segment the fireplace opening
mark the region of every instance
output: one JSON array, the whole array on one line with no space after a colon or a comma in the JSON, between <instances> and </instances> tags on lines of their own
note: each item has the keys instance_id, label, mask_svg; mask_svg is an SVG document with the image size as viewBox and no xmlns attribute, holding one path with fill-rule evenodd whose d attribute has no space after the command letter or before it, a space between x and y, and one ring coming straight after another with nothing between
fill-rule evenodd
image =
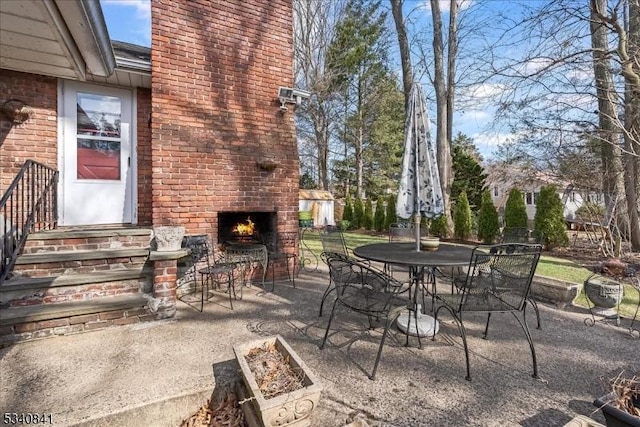
<instances>
[{"instance_id":1,"label":"fireplace opening","mask_svg":"<svg viewBox=\"0 0 640 427\"><path fill-rule=\"evenodd\" d=\"M218 212L218 243L222 244L226 244L234 242L262 242L264 237L268 233L276 233L277 216L276 212L268 212L254 211L252 212Z\"/></svg>"}]
</instances>

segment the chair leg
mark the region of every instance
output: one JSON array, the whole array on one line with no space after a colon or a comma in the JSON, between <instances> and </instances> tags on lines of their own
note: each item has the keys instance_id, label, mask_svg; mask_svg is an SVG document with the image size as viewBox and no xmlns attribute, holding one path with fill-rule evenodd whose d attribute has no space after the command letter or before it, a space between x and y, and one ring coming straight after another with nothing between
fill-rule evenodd
<instances>
[{"instance_id":1,"label":"chair leg","mask_svg":"<svg viewBox=\"0 0 640 427\"><path fill-rule=\"evenodd\" d=\"M272 281L272 288L271 292L274 292L275 288L275 261L273 260L271 260L270 265L271 263Z\"/></svg>"},{"instance_id":2,"label":"chair leg","mask_svg":"<svg viewBox=\"0 0 640 427\"><path fill-rule=\"evenodd\" d=\"M531 304L534 310L536 315L537 325L537 329L541 329L541 325L539 309L536 300L531 297L530 297L526 299L527 303ZM526 319L526 304L525 306L524 313Z\"/></svg>"},{"instance_id":3,"label":"chair leg","mask_svg":"<svg viewBox=\"0 0 640 427\"><path fill-rule=\"evenodd\" d=\"M487 321L485 327L484 333L483 334L483 338L486 339L487 339L489 326L491 316L491 312L489 312L487 316Z\"/></svg>"},{"instance_id":4,"label":"chair leg","mask_svg":"<svg viewBox=\"0 0 640 427\"><path fill-rule=\"evenodd\" d=\"M201 313L203 312L205 293L205 283L204 276L205 275L201 274L201 306L200 311ZM206 286L208 292L208 283Z\"/></svg>"},{"instance_id":5,"label":"chair leg","mask_svg":"<svg viewBox=\"0 0 640 427\"><path fill-rule=\"evenodd\" d=\"M330 317L325 334L323 340L323 341L320 347L320 350L324 349L328 336L331 324L334 317L337 300L335 300L333 305Z\"/></svg>"},{"instance_id":6,"label":"chair leg","mask_svg":"<svg viewBox=\"0 0 640 427\"><path fill-rule=\"evenodd\" d=\"M400 313L392 317L387 319L384 330L380 345L377 354L372 373L369 377L370 380L375 380L375 376L377 371L377 369L381 356L384 344L391 324L396 320Z\"/></svg>"},{"instance_id":7,"label":"chair leg","mask_svg":"<svg viewBox=\"0 0 640 427\"><path fill-rule=\"evenodd\" d=\"M228 289L229 299L231 310L233 310L233 304L232 300L235 295L234 278L234 274L232 269L228 274L227 272ZM234 294L232 297L232 293Z\"/></svg>"},{"instance_id":8,"label":"chair leg","mask_svg":"<svg viewBox=\"0 0 640 427\"><path fill-rule=\"evenodd\" d=\"M336 290L335 285L334 287L332 283L330 283L323 294L322 298L321 299L321 303L319 311L319 317L322 317L322 313L324 304L326 299L331 292Z\"/></svg>"},{"instance_id":9,"label":"chair leg","mask_svg":"<svg viewBox=\"0 0 640 427\"><path fill-rule=\"evenodd\" d=\"M528 327L526 323L526 319L521 320L516 314L515 312L511 312L518 322L524 331L528 341L530 347L532 358L533 368L533 372L532 377L538 379L540 378L538 374L537 364L537 360L534 346L530 332Z\"/></svg>"},{"instance_id":10,"label":"chair leg","mask_svg":"<svg viewBox=\"0 0 640 427\"><path fill-rule=\"evenodd\" d=\"M295 281L296 271L297 259L296 255L292 257L288 257L286 260L287 264L287 273L290 281L292 281L293 288L296 288ZM291 259L293 260L292 273L290 273L289 262L290 258Z\"/></svg>"},{"instance_id":11,"label":"chair leg","mask_svg":"<svg viewBox=\"0 0 640 427\"><path fill-rule=\"evenodd\" d=\"M465 379L468 381L471 381L470 368L469 354L466 336L466 331L463 324L461 317L458 317L454 311L446 305L442 305L435 311L434 316L435 322L437 322L440 309L444 308L451 314L455 321L458 326L463 343L463 347L465 352L466 368L466 375ZM435 341L436 334L435 333L431 339Z\"/></svg>"}]
</instances>

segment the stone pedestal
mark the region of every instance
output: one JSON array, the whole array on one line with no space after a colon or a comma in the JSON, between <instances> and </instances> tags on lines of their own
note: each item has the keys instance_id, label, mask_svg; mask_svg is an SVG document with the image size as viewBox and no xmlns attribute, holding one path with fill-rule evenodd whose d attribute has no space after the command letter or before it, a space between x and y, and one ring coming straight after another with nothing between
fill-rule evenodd
<instances>
[{"instance_id":1,"label":"stone pedestal","mask_svg":"<svg viewBox=\"0 0 640 427\"><path fill-rule=\"evenodd\" d=\"M161 319L173 317L176 313L177 291L177 260L188 255L189 251L185 249L168 252L151 252L149 256L149 261L153 262L153 298L149 303L149 307L155 314L157 319Z\"/></svg>"}]
</instances>

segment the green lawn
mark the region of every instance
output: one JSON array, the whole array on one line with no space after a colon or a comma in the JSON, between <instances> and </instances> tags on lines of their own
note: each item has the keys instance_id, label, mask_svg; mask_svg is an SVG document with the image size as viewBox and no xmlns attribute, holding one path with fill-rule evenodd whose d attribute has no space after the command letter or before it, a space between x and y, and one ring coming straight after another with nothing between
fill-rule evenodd
<instances>
[{"instance_id":1,"label":"green lawn","mask_svg":"<svg viewBox=\"0 0 640 427\"><path fill-rule=\"evenodd\" d=\"M536 274L581 285L591 272L569 260L547 256L542 256L536 270ZM353 232L345 232L344 235L346 243L349 248L354 248L368 243L383 242L388 240L386 234L375 235L371 235ZM630 285L625 285L625 295L621 304L620 310L620 314L625 317L633 317L638 303L638 292L633 289ZM318 232L313 232L305 233L305 242L307 246L315 255L319 257L322 251L322 247ZM581 307L588 308L584 293L581 287L581 292L573 303Z\"/></svg>"}]
</instances>

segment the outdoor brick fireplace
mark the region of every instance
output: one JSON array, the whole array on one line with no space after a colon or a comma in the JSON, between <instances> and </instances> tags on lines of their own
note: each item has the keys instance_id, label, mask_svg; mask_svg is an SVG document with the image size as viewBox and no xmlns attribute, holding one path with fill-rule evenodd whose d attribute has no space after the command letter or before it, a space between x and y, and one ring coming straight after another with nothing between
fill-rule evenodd
<instances>
[{"instance_id":1,"label":"outdoor brick fireplace","mask_svg":"<svg viewBox=\"0 0 640 427\"><path fill-rule=\"evenodd\" d=\"M153 35L152 40L152 109L150 122L152 138L150 151L153 225L183 225L188 235L209 235L212 241L221 243L232 238L227 222L228 218L242 222L250 215L262 234L268 231L295 231L298 227L299 162L293 110L281 113L278 92L280 86L293 87L293 42L291 34L281 29L292 28L292 12L290 2L208 0L188 2L152 2ZM176 26L175 16L192 18Z\"/></svg>"},{"instance_id":2,"label":"outdoor brick fireplace","mask_svg":"<svg viewBox=\"0 0 640 427\"><path fill-rule=\"evenodd\" d=\"M143 123L150 128L151 146L139 156L138 162L148 164L150 172L152 225L183 225L187 235L208 235L212 242L220 244L238 238L231 233L234 223L243 223L249 216L260 233L294 231L298 230L299 161L293 107L283 114L278 97L279 86L294 87L292 21L291 2L266 2L259 0L232 2L225 0L196 0L187 2L151 1L152 26L151 117Z\"/></svg>"},{"instance_id":3,"label":"outdoor brick fireplace","mask_svg":"<svg viewBox=\"0 0 640 427\"><path fill-rule=\"evenodd\" d=\"M253 212L218 212L218 243L223 244L236 241L253 242L262 242L267 233L272 233L277 231L277 212L272 212L251 211Z\"/></svg>"}]
</instances>

